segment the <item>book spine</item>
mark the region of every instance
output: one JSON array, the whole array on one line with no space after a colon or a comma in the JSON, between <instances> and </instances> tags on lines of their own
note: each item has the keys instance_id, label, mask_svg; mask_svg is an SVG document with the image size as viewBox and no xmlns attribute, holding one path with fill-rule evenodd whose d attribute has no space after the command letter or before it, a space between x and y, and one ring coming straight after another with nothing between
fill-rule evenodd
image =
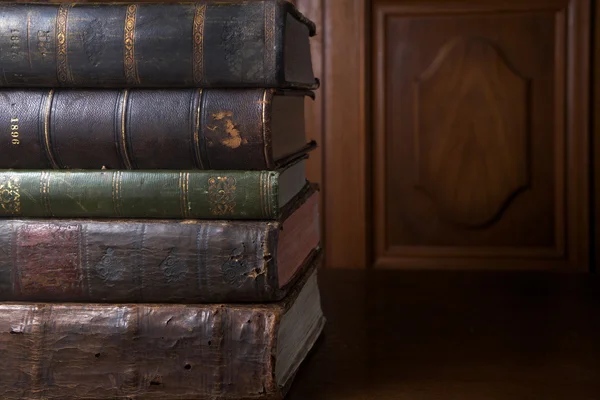
<instances>
[{"instance_id":1,"label":"book spine","mask_svg":"<svg viewBox=\"0 0 600 400\"><path fill-rule=\"evenodd\" d=\"M151 302L229 302L250 301L257 302L278 300L284 294L279 292L276 263L279 223L240 221L234 224L218 221L188 221L181 223L163 221L41 220L27 220L3 220L0 225L0 301Z\"/></svg>"},{"instance_id":2,"label":"book spine","mask_svg":"<svg viewBox=\"0 0 600 400\"><path fill-rule=\"evenodd\" d=\"M0 17L3 22L0 37L0 86L11 87L174 87L290 87L285 81L283 62L283 36L287 15L292 14L314 34L314 25L299 14L293 6L276 0L231 3L202 1L184 4L34 4L0 3ZM306 82L294 86L314 87L314 82Z\"/></svg>"},{"instance_id":3,"label":"book spine","mask_svg":"<svg viewBox=\"0 0 600 400\"><path fill-rule=\"evenodd\" d=\"M90 399L138 398L162 400L203 398L220 399L258 398L265 399L279 398L279 390L274 379L274 362L272 358L277 341L278 321L283 311L280 307L206 305L124 305L21 303L2 303L0 307L0 346L3 350L0 366L0 397L5 400L22 399L63 399L67 398Z\"/></svg>"},{"instance_id":4,"label":"book spine","mask_svg":"<svg viewBox=\"0 0 600 400\"><path fill-rule=\"evenodd\" d=\"M220 169L257 170L274 168L271 147L271 117L273 90L257 89L226 90L210 89L177 89L167 90L123 89L71 90L67 89L29 90L12 89L3 91L0 97L0 123L5 133L0 140L0 169L31 169Z\"/></svg>"},{"instance_id":5,"label":"book spine","mask_svg":"<svg viewBox=\"0 0 600 400\"><path fill-rule=\"evenodd\" d=\"M21 170L0 170L0 216L53 217L76 218L81 217L124 218L238 219L276 219L279 215L278 192L278 172L272 171L115 171Z\"/></svg>"}]
</instances>

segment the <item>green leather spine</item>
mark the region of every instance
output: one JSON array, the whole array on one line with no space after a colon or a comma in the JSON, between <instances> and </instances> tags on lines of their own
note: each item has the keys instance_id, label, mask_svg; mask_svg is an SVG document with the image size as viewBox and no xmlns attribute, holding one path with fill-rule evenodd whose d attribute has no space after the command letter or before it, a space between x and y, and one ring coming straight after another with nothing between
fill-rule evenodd
<instances>
[{"instance_id":1,"label":"green leather spine","mask_svg":"<svg viewBox=\"0 0 600 400\"><path fill-rule=\"evenodd\" d=\"M41 171L25 170L0 170L0 216L46 217L151 218L204 219L277 219L282 205L278 204L278 184L279 172L275 171L127 171L114 170L90 171L45 170Z\"/></svg>"}]
</instances>

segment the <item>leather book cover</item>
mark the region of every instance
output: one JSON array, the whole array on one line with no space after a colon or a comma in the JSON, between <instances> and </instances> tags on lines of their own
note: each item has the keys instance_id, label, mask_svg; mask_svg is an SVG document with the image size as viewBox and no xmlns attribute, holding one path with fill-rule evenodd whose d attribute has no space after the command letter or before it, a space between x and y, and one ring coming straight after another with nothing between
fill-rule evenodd
<instances>
[{"instance_id":1,"label":"leather book cover","mask_svg":"<svg viewBox=\"0 0 600 400\"><path fill-rule=\"evenodd\" d=\"M6 129L0 138L0 169L129 169L272 170L278 168L290 154L309 151L315 144L307 142L304 130L304 96L312 96L312 92L298 91L278 91L270 89L52 89L4 89L0 96L0 122Z\"/></svg>"},{"instance_id":2,"label":"leather book cover","mask_svg":"<svg viewBox=\"0 0 600 400\"><path fill-rule=\"evenodd\" d=\"M193 3L120 3L98 4L74 3L28 3L0 2L0 18L3 22L0 38L0 87L245 87L316 88L316 84L311 65L309 37L315 35L315 25L301 14L291 3L281 0L239 1L200 1Z\"/></svg>"},{"instance_id":3,"label":"leather book cover","mask_svg":"<svg viewBox=\"0 0 600 400\"><path fill-rule=\"evenodd\" d=\"M115 218L198 219L217 219L274 220L279 218L285 205L309 186L304 176L297 176L293 184L282 182L286 169L275 171L228 171L208 170L204 171L144 170L133 171L111 170L0 170L0 217ZM304 162L286 168L294 172L299 168L303 170ZM293 189L294 196L288 196ZM282 187L288 188L282 193Z\"/></svg>"},{"instance_id":4,"label":"leather book cover","mask_svg":"<svg viewBox=\"0 0 600 400\"><path fill-rule=\"evenodd\" d=\"M0 303L0 348L3 352L0 367L0 397L5 400L54 399L154 399L158 400L211 399L281 399L290 386L296 371L322 331L325 321L320 306L315 263L282 302L266 304L205 304L195 305L161 304L35 303ZM283 330L303 329L303 336L291 345L293 359L284 372L280 363L286 356L282 344ZM312 318L306 319L307 310L294 309L305 305L312 308ZM284 319L295 313L297 323L287 324ZM305 291L312 284L313 291Z\"/></svg>"},{"instance_id":5,"label":"leather book cover","mask_svg":"<svg viewBox=\"0 0 600 400\"><path fill-rule=\"evenodd\" d=\"M296 202L281 221L125 220L0 219L0 301L145 302L184 303L215 302L262 302L279 300L284 296L306 264L319 252L320 236L317 194L313 192Z\"/></svg>"}]
</instances>

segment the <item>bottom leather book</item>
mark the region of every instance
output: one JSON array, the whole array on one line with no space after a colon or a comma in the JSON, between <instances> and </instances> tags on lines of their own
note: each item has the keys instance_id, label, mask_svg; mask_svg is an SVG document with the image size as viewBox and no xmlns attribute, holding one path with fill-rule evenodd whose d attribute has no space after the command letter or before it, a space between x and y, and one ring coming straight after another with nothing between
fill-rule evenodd
<instances>
[{"instance_id":1,"label":"bottom leather book","mask_svg":"<svg viewBox=\"0 0 600 400\"><path fill-rule=\"evenodd\" d=\"M280 303L260 304L216 304L194 305L162 304L100 304L0 303L0 399L15 399L281 399L289 388L297 370L322 331L325 321L321 310L316 262Z\"/></svg>"}]
</instances>

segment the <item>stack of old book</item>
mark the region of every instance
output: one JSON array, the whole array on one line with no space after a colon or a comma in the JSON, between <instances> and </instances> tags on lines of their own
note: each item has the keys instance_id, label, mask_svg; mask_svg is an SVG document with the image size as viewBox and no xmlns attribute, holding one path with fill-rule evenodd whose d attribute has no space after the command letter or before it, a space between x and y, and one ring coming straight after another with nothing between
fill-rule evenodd
<instances>
[{"instance_id":1,"label":"stack of old book","mask_svg":"<svg viewBox=\"0 0 600 400\"><path fill-rule=\"evenodd\" d=\"M305 177L305 161L315 143L309 141L304 132L304 100L317 87L311 66L309 39L316 27L287 2L280 0L234 1L179 4L68 4L0 3L0 116L3 125L0 152L0 389L1 399L116 399L272 398L285 394L297 370L321 332L324 323L316 276L321 257L317 195Z\"/></svg>"}]
</instances>

